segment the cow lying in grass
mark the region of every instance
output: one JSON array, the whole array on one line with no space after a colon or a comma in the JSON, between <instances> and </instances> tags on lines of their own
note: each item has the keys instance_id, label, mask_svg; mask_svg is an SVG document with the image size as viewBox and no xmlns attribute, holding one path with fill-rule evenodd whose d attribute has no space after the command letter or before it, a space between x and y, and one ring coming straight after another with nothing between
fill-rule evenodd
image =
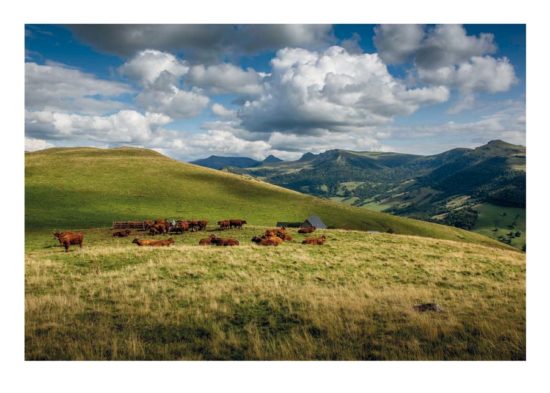
<instances>
[{"instance_id":1,"label":"cow lying in grass","mask_svg":"<svg viewBox=\"0 0 550 393\"><path fill-rule=\"evenodd\" d=\"M299 233L305 234L314 232L316 229L316 227L314 226L309 226L311 227L307 227L301 228L298 230L298 234Z\"/></svg>"},{"instance_id":2,"label":"cow lying in grass","mask_svg":"<svg viewBox=\"0 0 550 393\"><path fill-rule=\"evenodd\" d=\"M112 236L115 237L128 237L131 232L131 230L127 229L123 231L118 231L113 233Z\"/></svg>"},{"instance_id":3,"label":"cow lying in grass","mask_svg":"<svg viewBox=\"0 0 550 393\"><path fill-rule=\"evenodd\" d=\"M211 234L209 237L205 238L199 240L199 245L212 245L212 241L215 239L217 239L216 235Z\"/></svg>"},{"instance_id":4,"label":"cow lying in grass","mask_svg":"<svg viewBox=\"0 0 550 393\"><path fill-rule=\"evenodd\" d=\"M141 239L136 239L138 238L134 239L132 243L134 243L138 245L139 246L151 246L155 247L164 246L169 246L173 244L174 244L174 239L170 238L166 240L161 240Z\"/></svg>"},{"instance_id":5,"label":"cow lying in grass","mask_svg":"<svg viewBox=\"0 0 550 393\"><path fill-rule=\"evenodd\" d=\"M221 246L237 246L240 244L238 240L230 238L225 238L216 237L212 238L211 243L212 245Z\"/></svg>"},{"instance_id":6,"label":"cow lying in grass","mask_svg":"<svg viewBox=\"0 0 550 393\"><path fill-rule=\"evenodd\" d=\"M260 245L269 246L277 246L284 241L291 241L292 237L286 232L286 228L280 227L281 228L269 229L265 231L264 235L260 236L255 236L250 240Z\"/></svg>"},{"instance_id":7,"label":"cow lying in grass","mask_svg":"<svg viewBox=\"0 0 550 393\"><path fill-rule=\"evenodd\" d=\"M322 245L324 244L326 240L326 236L322 235L322 236L315 238L311 237L307 238L302 241L302 244L317 245Z\"/></svg>"},{"instance_id":8,"label":"cow lying in grass","mask_svg":"<svg viewBox=\"0 0 550 393\"><path fill-rule=\"evenodd\" d=\"M64 246L66 252L68 252L70 245L78 245L82 248L83 239L84 235L82 232L54 232L54 237L58 239L59 243Z\"/></svg>"}]
</instances>

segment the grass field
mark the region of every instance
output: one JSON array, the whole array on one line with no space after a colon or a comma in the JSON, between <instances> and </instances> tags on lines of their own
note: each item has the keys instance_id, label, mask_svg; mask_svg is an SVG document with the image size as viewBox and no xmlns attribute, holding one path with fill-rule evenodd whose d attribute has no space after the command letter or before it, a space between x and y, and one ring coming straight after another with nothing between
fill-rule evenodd
<instances>
[{"instance_id":1,"label":"grass field","mask_svg":"<svg viewBox=\"0 0 550 393\"><path fill-rule=\"evenodd\" d=\"M301 221L312 214L319 215L328 226L339 228L369 230L385 232L390 229L396 233L462 241L506 248L502 243L478 234L450 227L395 216L309 196L246 177L200 167L175 161L151 150L131 148L103 149L88 148L56 148L26 154L25 165L25 223L27 231L37 229L61 229L107 227L115 220L149 219L173 217L206 219L213 222L226 218L242 218L255 225L273 226L278 221Z\"/></svg>"},{"instance_id":2,"label":"grass field","mask_svg":"<svg viewBox=\"0 0 550 393\"><path fill-rule=\"evenodd\" d=\"M176 245L162 249L139 248L131 243L132 238L113 239L109 229L86 229L84 247L65 254L47 230L28 230L26 235L25 288L25 359L34 359L403 359L525 359L525 253L459 242L419 237L337 230L322 231L329 237L325 247L300 245L301 235L277 248L264 248L253 244L248 240L265 229L258 227L224 232L242 241L241 246L230 248L196 246L198 239L207 236L205 232L176 236ZM442 313L417 313L412 306L425 302L436 302L444 309Z\"/></svg>"},{"instance_id":3,"label":"grass field","mask_svg":"<svg viewBox=\"0 0 550 393\"><path fill-rule=\"evenodd\" d=\"M472 230L483 235L497 239L500 237L508 237L511 239L511 245L521 250L526 243L526 209L522 208L506 207L493 205L488 203L484 203L474 207L478 212L478 217L475 225ZM514 236L509 237L509 233L514 233ZM519 236L515 236L515 232L519 232Z\"/></svg>"}]
</instances>

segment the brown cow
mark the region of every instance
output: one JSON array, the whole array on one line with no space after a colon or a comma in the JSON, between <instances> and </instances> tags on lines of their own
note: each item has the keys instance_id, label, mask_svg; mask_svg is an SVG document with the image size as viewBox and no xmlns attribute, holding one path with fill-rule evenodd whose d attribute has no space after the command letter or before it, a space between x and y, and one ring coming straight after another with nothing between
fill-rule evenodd
<instances>
[{"instance_id":1,"label":"brown cow","mask_svg":"<svg viewBox=\"0 0 550 393\"><path fill-rule=\"evenodd\" d=\"M218 225L220 230L230 229L230 221L228 220L222 220L217 222Z\"/></svg>"},{"instance_id":2,"label":"brown cow","mask_svg":"<svg viewBox=\"0 0 550 393\"><path fill-rule=\"evenodd\" d=\"M243 224L247 224L246 220L236 219L231 219L229 220L230 224L230 228L235 228L242 229Z\"/></svg>"},{"instance_id":3,"label":"brown cow","mask_svg":"<svg viewBox=\"0 0 550 393\"><path fill-rule=\"evenodd\" d=\"M170 226L169 231L170 232L178 233L182 233L189 230L189 222L184 220L178 220L174 226Z\"/></svg>"},{"instance_id":4,"label":"brown cow","mask_svg":"<svg viewBox=\"0 0 550 393\"><path fill-rule=\"evenodd\" d=\"M78 244L82 248L83 239L84 235L82 232L57 232L53 235L58 239L59 243L63 245L65 249L67 253L71 244L75 245Z\"/></svg>"},{"instance_id":5,"label":"brown cow","mask_svg":"<svg viewBox=\"0 0 550 393\"><path fill-rule=\"evenodd\" d=\"M315 238L311 237L307 238L302 241L302 244L317 245L322 245L324 244L326 240L326 236L322 235L322 236Z\"/></svg>"},{"instance_id":6,"label":"brown cow","mask_svg":"<svg viewBox=\"0 0 550 393\"><path fill-rule=\"evenodd\" d=\"M149 233L152 235L168 233L168 226L163 224L155 224L149 228Z\"/></svg>"},{"instance_id":7,"label":"brown cow","mask_svg":"<svg viewBox=\"0 0 550 393\"><path fill-rule=\"evenodd\" d=\"M308 227L304 227L299 229L298 232L299 233L305 234L314 232L316 229L316 227L315 226L312 226Z\"/></svg>"},{"instance_id":8,"label":"brown cow","mask_svg":"<svg viewBox=\"0 0 550 393\"><path fill-rule=\"evenodd\" d=\"M136 244L139 246L169 246L173 244L174 244L174 239L170 238L166 240L158 240L142 239L138 239L136 238L131 242Z\"/></svg>"},{"instance_id":9,"label":"brown cow","mask_svg":"<svg viewBox=\"0 0 550 393\"><path fill-rule=\"evenodd\" d=\"M144 220L143 222L143 226L144 230L148 230L153 224L154 226L154 222L151 220Z\"/></svg>"},{"instance_id":10,"label":"brown cow","mask_svg":"<svg viewBox=\"0 0 550 393\"><path fill-rule=\"evenodd\" d=\"M230 238L225 238L215 237L217 238L213 238L211 242L217 246L236 246L240 244L238 240Z\"/></svg>"},{"instance_id":11,"label":"brown cow","mask_svg":"<svg viewBox=\"0 0 550 393\"><path fill-rule=\"evenodd\" d=\"M216 235L211 234L208 238L206 238L200 239L199 244L200 245L211 245L213 244L213 240L217 238Z\"/></svg>"},{"instance_id":12,"label":"brown cow","mask_svg":"<svg viewBox=\"0 0 550 393\"><path fill-rule=\"evenodd\" d=\"M261 240L259 244L265 246L277 246L283 243L283 241L280 237L276 236L273 236L269 237L265 237Z\"/></svg>"},{"instance_id":13,"label":"brown cow","mask_svg":"<svg viewBox=\"0 0 550 393\"><path fill-rule=\"evenodd\" d=\"M131 230L127 229L123 231L118 231L113 233L112 236L115 237L128 237L131 232Z\"/></svg>"}]
</instances>

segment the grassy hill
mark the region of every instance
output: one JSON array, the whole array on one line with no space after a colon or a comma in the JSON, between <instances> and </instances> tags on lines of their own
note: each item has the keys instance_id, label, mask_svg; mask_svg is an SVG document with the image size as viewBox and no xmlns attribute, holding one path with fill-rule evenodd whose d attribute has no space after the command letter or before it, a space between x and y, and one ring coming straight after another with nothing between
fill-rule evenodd
<instances>
[{"instance_id":1,"label":"grassy hill","mask_svg":"<svg viewBox=\"0 0 550 393\"><path fill-rule=\"evenodd\" d=\"M445 240L355 231L320 230L328 239L324 247L301 245L302 236L291 230L295 239L276 248L256 246L249 240L266 229L250 226L242 230L230 230L223 234L241 240L239 247L200 247L197 239L207 236L203 231L175 236L175 246L157 249L135 247L128 238L113 238L108 228L87 230L84 248L65 253L47 230L33 231L26 238L25 273L25 359L129 360L136 359L326 359L359 360L388 359L451 359L518 360L526 357L525 272L525 254L515 251ZM434 301L444 310L440 313L414 311L415 305Z\"/></svg>"},{"instance_id":2,"label":"grassy hill","mask_svg":"<svg viewBox=\"0 0 550 393\"><path fill-rule=\"evenodd\" d=\"M25 177L25 216L26 230L49 229L89 228L110 226L113 220L166 218L203 218L213 222L223 218L245 218L250 224L272 226L278 221L300 221L312 214L318 215L331 227L377 231L385 232L390 229L396 233L462 241L506 248L507 246L481 235L455 228L380 213L306 195L266 183L246 175L231 174L176 161L150 150L131 148L99 149L94 148L55 148L26 154Z\"/></svg>"}]
</instances>

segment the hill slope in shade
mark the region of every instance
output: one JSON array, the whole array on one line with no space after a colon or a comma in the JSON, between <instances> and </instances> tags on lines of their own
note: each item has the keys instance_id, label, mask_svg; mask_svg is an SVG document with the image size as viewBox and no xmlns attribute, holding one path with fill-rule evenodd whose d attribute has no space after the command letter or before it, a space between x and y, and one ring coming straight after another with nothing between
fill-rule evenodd
<instances>
[{"instance_id":1,"label":"hill slope in shade","mask_svg":"<svg viewBox=\"0 0 550 393\"><path fill-rule=\"evenodd\" d=\"M501 247L508 247L484 236L455 228L380 213L306 195L266 183L244 175L226 173L176 161L150 150L130 148L105 149L87 148L57 148L26 154L25 199L26 204L25 215L26 229L85 228L110 226L113 220L166 218L204 218L212 223L224 218L244 218L251 224L272 226L278 221L300 221L312 214L320 216L326 224L332 227L379 231L385 232L390 229L396 233L462 241Z\"/></svg>"}]
</instances>

